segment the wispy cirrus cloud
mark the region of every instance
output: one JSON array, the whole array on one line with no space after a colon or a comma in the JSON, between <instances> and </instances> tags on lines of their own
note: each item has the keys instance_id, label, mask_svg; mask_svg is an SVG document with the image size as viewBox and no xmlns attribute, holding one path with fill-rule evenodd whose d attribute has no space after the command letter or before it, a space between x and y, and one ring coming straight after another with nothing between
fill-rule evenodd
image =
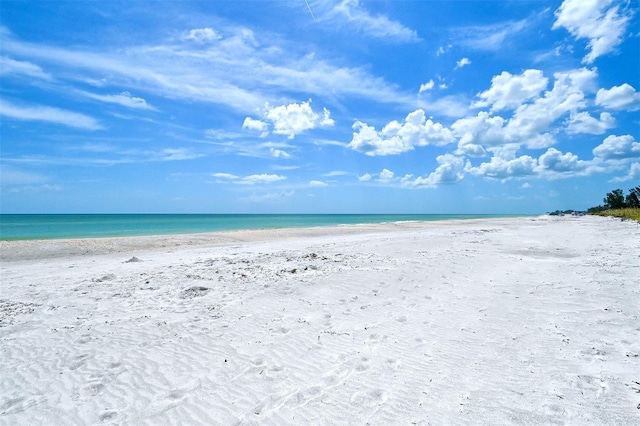
<instances>
[{"instance_id":1,"label":"wispy cirrus cloud","mask_svg":"<svg viewBox=\"0 0 640 426\"><path fill-rule=\"evenodd\" d=\"M99 130L104 128L99 121L87 115L57 108L39 105L33 106L22 106L0 99L0 115L12 119L27 121L40 121L53 123L70 127L88 130Z\"/></svg>"},{"instance_id":2,"label":"wispy cirrus cloud","mask_svg":"<svg viewBox=\"0 0 640 426\"><path fill-rule=\"evenodd\" d=\"M157 109L147 103L146 100L140 97L133 96L128 92L123 92L119 94L107 95L103 95L82 91L77 92L92 99L107 103L117 104L128 108L150 110L157 111Z\"/></svg>"},{"instance_id":3,"label":"wispy cirrus cloud","mask_svg":"<svg viewBox=\"0 0 640 426\"><path fill-rule=\"evenodd\" d=\"M231 183L235 184L246 185L267 184L287 179L286 177L281 175L264 173L260 174L255 174L244 176L238 176L233 174L221 172L212 174L213 177L216 178L218 183Z\"/></svg>"},{"instance_id":4,"label":"wispy cirrus cloud","mask_svg":"<svg viewBox=\"0 0 640 426\"><path fill-rule=\"evenodd\" d=\"M380 103L411 104L415 101L410 94L401 92L397 87L361 68L338 65L308 54L308 50L296 45L294 41L273 40L269 38L262 40L249 29L242 27L228 27L216 32L220 37L208 36L203 31L189 33L195 39L208 38L206 44L168 37L155 45L135 45L127 47L106 46L92 50L62 47L54 45L25 42L9 34L3 37L3 52L64 69L67 78L79 81L99 81L102 88L116 87L138 93L151 93L156 96L217 104L247 113L275 98L280 98L285 94L302 93L321 97L329 95L336 98L355 97L367 99ZM100 95L100 100L140 107L142 103L116 95Z\"/></svg>"},{"instance_id":5,"label":"wispy cirrus cloud","mask_svg":"<svg viewBox=\"0 0 640 426\"><path fill-rule=\"evenodd\" d=\"M205 154L186 147L168 147L151 150L125 147L114 144L98 142L92 143L91 142L77 146L69 146L50 154L33 154L18 156L7 156L2 159L7 163L34 166L87 166L99 167L112 166L120 164L129 164L159 162L186 161L204 157Z\"/></svg>"},{"instance_id":6,"label":"wispy cirrus cloud","mask_svg":"<svg viewBox=\"0 0 640 426\"><path fill-rule=\"evenodd\" d=\"M0 56L0 75L19 75L46 80L51 80L52 76L48 73L44 72L41 67L30 62L17 60L4 56Z\"/></svg>"},{"instance_id":7,"label":"wispy cirrus cloud","mask_svg":"<svg viewBox=\"0 0 640 426\"><path fill-rule=\"evenodd\" d=\"M371 13L361 4L359 0L341 0L337 2L314 2L314 10L324 10L319 16L319 20L325 20L334 22L340 24L345 24L367 36L375 38L392 43L409 43L416 42L421 40L416 31L407 27L399 22L381 14L375 15Z\"/></svg>"},{"instance_id":8,"label":"wispy cirrus cloud","mask_svg":"<svg viewBox=\"0 0 640 426\"><path fill-rule=\"evenodd\" d=\"M452 38L462 45L476 50L487 51L496 51L500 49L509 41L526 28L528 23L527 20L511 21L488 25L478 26L479 25L456 28L452 34Z\"/></svg>"}]
</instances>

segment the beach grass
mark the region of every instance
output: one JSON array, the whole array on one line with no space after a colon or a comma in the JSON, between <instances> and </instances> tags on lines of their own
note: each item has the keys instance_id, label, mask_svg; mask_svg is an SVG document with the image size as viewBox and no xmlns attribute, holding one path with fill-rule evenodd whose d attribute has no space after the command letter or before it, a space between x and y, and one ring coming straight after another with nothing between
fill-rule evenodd
<instances>
[{"instance_id":1,"label":"beach grass","mask_svg":"<svg viewBox=\"0 0 640 426\"><path fill-rule=\"evenodd\" d=\"M592 214L600 216L606 216L617 217L622 219L626 219L635 220L640 222L640 209L636 208L623 208L621 209L611 209L593 213Z\"/></svg>"}]
</instances>

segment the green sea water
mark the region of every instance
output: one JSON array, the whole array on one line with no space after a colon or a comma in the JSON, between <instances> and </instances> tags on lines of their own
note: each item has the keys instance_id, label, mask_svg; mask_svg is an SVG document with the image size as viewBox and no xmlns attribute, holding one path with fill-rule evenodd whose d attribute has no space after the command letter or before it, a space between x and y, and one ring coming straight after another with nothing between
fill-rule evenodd
<instances>
[{"instance_id":1,"label":"green sea water","mask_svg":"<svg viewBox=\"0 0 640 426\"><path fill-rule=\"evenodd\" d=\"M0 214L0 239L7 240L87 238L198 233L236 230L302 227L310 227L409 221L429 221L499 217L506 217L506 215L427 215L393 214L389 215L379 214Z\"/></svg>"}]
</instances>

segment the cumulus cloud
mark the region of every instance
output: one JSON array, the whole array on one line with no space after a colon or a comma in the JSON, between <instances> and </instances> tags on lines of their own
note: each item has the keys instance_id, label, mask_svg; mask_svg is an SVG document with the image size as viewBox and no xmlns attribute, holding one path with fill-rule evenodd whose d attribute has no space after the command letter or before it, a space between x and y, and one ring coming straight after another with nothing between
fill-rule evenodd
<instances>
[{"instance_id":1,"label":"cumulus cloud","mask_svg":"<svg viewBox=\"0 0 640 426\"><path fill-rule=\"evenodd\" d=\"M192 29L182 37L186 40L190 40L202 43L202 42L218 40L222 38L222 37L218 32L211 28L207 27L207 28L196 29Z\"/></svg>"},{"instance_id":2,"label":"cumulus cloud","mask_svg":"<svg viewBox=\"0 0 640 426\"><path fill-rule=\"evenodd\" d=\"M97 120L89 116L83 114L46 106L30 106L26 107L15 105L9 102L0 99L0 115L13 119L28 121L45 121L70 127L91 130L98 130L103 128Z\"/></svg>"},{"instance_id":3,"label":"cumulus cloud","mask_svg":"<svg viewBox=\"0 0 640 426\"><path fill-rule=\"evenodd\" d=\"M450 154L445 154L437 157L436 160L439 164L435 170L426 177L417 177L415 180L410 174L402 178L402 186L418 188L420 187L429 188L435 187L441 184L452 184L461 181L464 177L464 168L465 166L463 158Z\"/></svg>"},{"instance_id":4,"label":"cumulus cloud","mask_svg":"<svg viewBox=\"0 0 640 426\"><path fill-rule=\"evenodd\" d=\"M640 162L635 162L630 165L629 171L627 175L625 176L619 177L612 179L612 182L625 182L631 180L640 180Z\"/></svg>"},{"instance_id":5,"label":"cumulus cloud","mask_svg":"<svg viewBox=\"0 0 640 426\"><path fill-rule=\"evenodd\" d=\"M372 178L372 177L369 173L365 173L365 174L358 177L358 180L361 182L367 182L371 180Z\"/></svg>"},{"instance_id":6,"label":"cumulus cloud","mask_svg":"<svg viewBox=\"0 0 640 426\"><path fill-rule=\"evenodd\" d=\"M587 112L583 111L578 113L573 113L566 122L567 127L566 132L570 134L577 134L581 133L592 134L597 134L597 135L605 133L609 129L615 127L615 120L611 114L607 112L601 113L599 119L594 118Z\"/></svg>"},{"instance_id":7,"label":"cumulus cloud","mask_svg":"<svg viewBox=\"0 0 640 426\"><path fill-rule=\"evenodd\" d=\"M407 115L403 123L394 120L386 125L382 130L378 131L373 127L359 121L355 122L353 126L355 130L352 140L347 146L352 149L370 156L399 154L413 149L417 146L436 145L445 145L454 141L451 131L439 123L434 123L431 119L427 119L423 110L419 109Z\"/></svg>"},{"instance_id":8,"label":"cumulus cloud","mask_svg":"<svg viewBox=\"0 0 640 426\"><path fill-rule=\"evenodd\" d=\"M419 93L421 93L432 90L435 84L434 80L432 79L430 79L427 83L421 84L421 85L419 89Z\"/></svg>"},{"instance_id":9,"label":"cumulus cloud","mask_svg":"<svg viewBox=\"0 0 640 426\"><path fill-rule=\"evenodd\" d=\"M389 182L394 179L395 173L387 169L383 169L379 175L379 179L378 180L382 182Z\"/></svg>"},{"instance_id":10,"label":"cumulus cloud","mask_svg":"<svg viewBox=\"0 0 640 426\"><path fill-rule=\"evenodd\" d=\"M491 88L477 95L481 99L474 103L474 107L490 107L490 112L482 111L475 116L467 117L458 120L451 125L452 133L459 138L457 153L473 156L483 156L483 149L512 144L518 146L523 145L531 149L537 149L549 147L555 143L553 124L563 117L569 115L565 122L568 133L583 133L600 134L615 125L615 121L609 113L602 113L598 119L581 110L587 106L586 95L595 91L596 70L583 68L554 74L554 84L550 90L545 90L549 81L540 70L527 70L518 76L505 72L492 78ZM497 110L513 110L512 116L506 118L494 114Z\"/></svg>"},{"instance_id":11,"label":"cumulus cloud","mask_svg":"<svg viewBox=\"0 0 640 426\"><path fill-rule=\"evenodd\" d=\"M552 29L565 28L577 39L588 39L587 45L589 52L583 59L583 63L593 63L597 58L614 50L622 41L622 37L626 29L630 16L625 15L618 6L611 6L614 0L565 0L555 13L556 19Z\"/></svg>"},{"instance_id":12,"label":"cumulus cloud","mask_svg":"<svg viewBox=\"0 0 640 426\"><path fill-rule=\"evenodd\" d=\"M542 173L547 172L563 174L564 173L575 173L583 170L587 167L588 163L584 161L579 160L578 156L569 152L563 154L562 152L554 148L549 148L546 152L539 157L537 171Z\"/></svg>"},{"instance_id":13,"label":"cumulus cloud","mask_svg":"<svg viewBox=\"0 0 640 426\"><path fill-rule=\"evenodd\" d=\"M328 186L328 184L322 181L315 180L311 180L309 183L310 186L315 187L324 187Z\"/></svg>"},{"instance_id":14,"label":"cumulus cloud","mask_svg":"<svg viewBox=\"0 0 640 426\"><path fill-rule=\"evenodd\" d=\"M632 111L640 109L640 93L636 92L634 87L626 83L619 86L615 86L610 89L599 89L596 95L595 103L606 108L618 110L628 110Z\"/></svg>"},{"instance_id":15,"label":"cumulus cloud","mask_svg":"<svg viewBox=\"0 0 640 426\"><path fill-rule=\"evenodd\" d=\"M463 142L461 139L458 144L458 148L455 152L456 155L465 155L469 157L483 157L487 155L485 148L480 144L472 143L471 141Z\"/></svg>"},{"instance_id":16,"label":"cumulus cloud","mask_svg":"<svg viewBox=\"0 0 640 426\"><path fill-rule=\"evenodd\" d=\"M471 60L468 58L465 57L456 62L456 65L455 69L461 68L467 65L469 65L471 64Z\"/></svg>"},{"instance_id":17,"label":"cumulus cloud","mask_svg":"<svg viewBox=\"0 0 640 426\"><path fill-rule=\"evenodd\" d=\"M266 122L259 120L254 119L250 117L246 117L243 123L242 128L259 132L261 137L266 137L269 133L269 126Z\"/></svg>"},{"instance_id":18,"label":"cumulus cloud","mask_svg":"<svg viewBox=\"0 0 640 426\"><path fill-rule=\"evenodd\" d=\"M526 102L539 96L541 92L547 88L548 80L540 70L529 69L518 75L513 75L505 71L500 74L493 77L491 83L491 88L477 95L480 99L472 105L475 107L483 107L490 106L492 111L497 111L505 109L514 109Z\"/></svg>"},{"instance_id":19,"label":"cumulus cloud","mask_svg":"<svg viewBox=\"0 0 640 426\"><path fill-rule=\"evenodd\" d=\"M499 156L494 155L489 162L485 162L476 167L467 166L466 171L474 175L484 177L495 179L507 180L520 177L534 175L537 164L537 160L527 155L510 159L506 159Z\"/></svg>"},{"instance_id":20,"label":"cumulus cloud","mask_svg":"<svg viewBox=\"0 0 640 426\"><path fill-rule=\"evenodd\" d=\"M307 130L313 129L317 127L326 127L335 125L334 120L330 118L330 111L324 107L322 115L313 111L310 105L311 99L309 101L300 103L293 103L276 107L266 104L262 120L257 120L250 117L246 117L243 123L243 128L261 132L262 137L268 135L270 131L275 134L287 135L289 139L293 139L297 135Z\"/></svg>"},{"instance_id":21,"label":"cumulus cloud","mask_svg":"<svg viewBox=\"0 0 640 426\"><path fill-rule=\"evenodd\" d=\"M549 130L550 125L567 113L578 111L586 106L585 93L594 91L597 70L582 69L560 72L554 74L555 81L552 89L536 99L531 103L524 104L517 108L506 129L512 138L524 140L533 136ZM534 147L531 143L527 145Z\"/></svg>"},{"instance_id":22,"label":"cumulus cloud","mask_svg":"<svg viewBox=\"0 0 640 426\"><path fill-rule=\"evenodd\" d=\"M270 148L270 153L272 157L277 158L289 158L292 156L284 150L273 148L274 147Z\"/></svg>"},{"instance_id":23,"label":"cumulus cloud","mask_svg":"<svg viewBox=\"0 0 640 426\"><path fill-rule=\"evenodd\" d=\"M635 141L633 136L629 135L625 135L619 136L611 135L604 139L603 143L594 148L592 152L595 157L605 160L619 160L636 158L640 158L640 143Z\"/></svg>"},{"instance_id":24,"label":"cumulus cloud","mask_svg":"<svg viewBox=\"0 0 640 426\"><path fill-rule=\"evenodd\" d=\"M490 146L496 146L505 144L511 142L505 131L506 120L500 116L491 116L488 112L481 111L475 116L460 119L453 123L451 127L454 135L459 138L459 146L485 145Z\"/></svg>"}]
</instances>

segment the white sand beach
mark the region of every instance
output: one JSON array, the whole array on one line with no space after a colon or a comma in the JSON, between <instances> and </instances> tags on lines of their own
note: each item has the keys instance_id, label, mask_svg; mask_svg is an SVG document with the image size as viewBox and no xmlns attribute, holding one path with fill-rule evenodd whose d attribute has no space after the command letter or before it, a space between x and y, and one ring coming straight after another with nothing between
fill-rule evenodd
<instances>
[{"instance_id":1,"label":"white sand beach","mask_svg":"<svg viewBox=\"0 0 640 426\"><path fill-rule=\"evenodd\" d=\"M130 425L211 424L443 425L492 424L640 425L640 225L604 217L539 217L352 226L88 240L0 242L0 425L126 424Z\"/></svg>"}]
</instances>

